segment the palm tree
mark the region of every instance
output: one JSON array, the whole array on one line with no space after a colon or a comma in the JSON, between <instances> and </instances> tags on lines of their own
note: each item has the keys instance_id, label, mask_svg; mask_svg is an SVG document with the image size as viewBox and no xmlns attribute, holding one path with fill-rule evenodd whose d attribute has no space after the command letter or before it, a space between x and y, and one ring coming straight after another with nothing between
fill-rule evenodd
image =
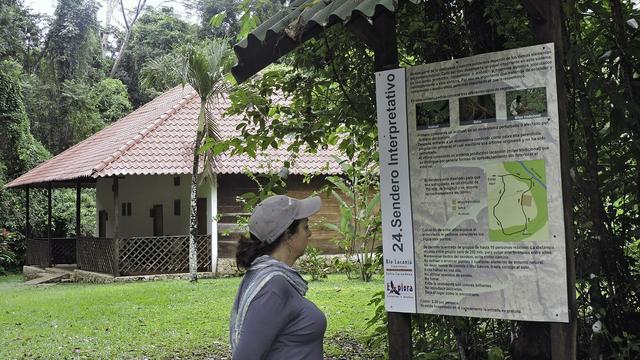
<instances>
[{"instance_id":1,"label":"palm tree","mask_svg":"<svg viewBox=\"0 0 640 360\"><path fill-rule=\"evenodd\" d=\"M212 144L219 139L215 122L211 115L210 107L214 99L223 94L227 88L228 84L225 78L229 65L229 51L226 39L217 39L202 47L190 47L177 54L170 54L146 64L141 74L145 85L151 85L161 83L166 84L168 79L175 79L180 81L184 87L188 83L197 93L200 99L200 109L197 130L195 136L190 197L189 246L189 264L190 280L193 282L197 281L197 254L196 249L197 227L197 197L198 173L201 155L203 157L204 165L203 177L211 176L214 165L212 153L203 147L205 140L210 150Z\"/></svg>"}]
</instances>

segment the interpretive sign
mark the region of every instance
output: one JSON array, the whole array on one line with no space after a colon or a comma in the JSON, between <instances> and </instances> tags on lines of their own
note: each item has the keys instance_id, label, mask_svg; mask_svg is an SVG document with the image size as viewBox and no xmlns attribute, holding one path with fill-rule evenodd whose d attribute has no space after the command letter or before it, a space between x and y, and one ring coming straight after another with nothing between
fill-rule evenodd
<instances>
[{"instance_id":1,"label":"interpretive sign","mask_svg":"<svg viewBox=\"0 0 640 360\"><path fill-rule=\"evenodd\" d=\"M386 300L387 311L498 318L519 320L568 322L568 310L562 193L561 188L558 116L553 43L376 73L376 80L381 172L381 192Z\"/></svg>"}]
</instances>

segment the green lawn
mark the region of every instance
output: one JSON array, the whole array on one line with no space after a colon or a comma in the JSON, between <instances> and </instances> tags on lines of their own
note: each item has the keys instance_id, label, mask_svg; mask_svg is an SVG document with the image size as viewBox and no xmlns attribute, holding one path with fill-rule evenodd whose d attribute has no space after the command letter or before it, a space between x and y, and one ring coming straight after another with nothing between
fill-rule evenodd
<instances>
[{"instance_id":1,"label":"green lawn","mask_svg":"<svg viewBox=\"0 0 640 360\"><path fill-rule=\"evenodd\" d=\"M155 359L178 358L183 359L228 358L228 323L230 310L240 278L232 278L200 280L196 285L185 281L163 281L110 284L106 285L66 284L33 287L23 284L20 275L0 276L0 359L28 358L49 359L139 359L148 358ZM377 279L370 283L346 280L345 275L331 275L327 280L311 283L307 296L326 314L328 321L325 350L330 355L340 355L343 350L341 344L331 341L348 335L350 339L362 340L368 333L364 324L374 311L367 305L373 293L382 288L382 280Z\"/></svg>"}]
</instances>

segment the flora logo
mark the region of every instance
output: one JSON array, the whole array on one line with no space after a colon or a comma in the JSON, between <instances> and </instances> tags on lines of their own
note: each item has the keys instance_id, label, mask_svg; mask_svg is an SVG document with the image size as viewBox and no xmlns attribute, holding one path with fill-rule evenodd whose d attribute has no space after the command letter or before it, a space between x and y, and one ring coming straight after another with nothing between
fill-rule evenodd
<instances>
[{"instance_id":1,"label":"flora logo","mask_svg":"<svg viewBox=\"0 0 640 360\"><path fill-rule=\"evenodd\" d=\"M402 283L397 284L397 285L392 281L386 283L387 293L390 294L400 295L403 293L409 292L413 292L413 286L411 285L406 285Z\"/></svg>"}]
</instances>

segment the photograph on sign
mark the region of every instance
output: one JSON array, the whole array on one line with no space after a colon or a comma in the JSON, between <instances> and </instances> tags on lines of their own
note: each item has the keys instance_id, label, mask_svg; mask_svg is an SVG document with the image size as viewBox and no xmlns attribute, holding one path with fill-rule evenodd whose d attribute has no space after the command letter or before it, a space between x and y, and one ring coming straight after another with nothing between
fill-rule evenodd
<instances>
[{"instance_id":1,"label":"photograph on sign","mask_svg":"<svg viewBox=\"0 0 640 360\"><path fill-rule=\"evenodd\" d=\"M406 87L402 97L394 97L396 107L406 106L406 133L393 134L400 141L390 142L389 107L380 107L386 85L384 72L377 74L378 120L381 157L381 188L384 256L397 256L386 244L391 244L393 208L384 206L392 203L393 179L388 177L390 144L406 156L395 156L396 168L407 167L401 173L409 179L403 183L396 182L395 192L408 185L413 254L414 296L406 301L415 301L415 312L423 313L536 321L568 322L566 270L560 164L558 117L553 44L546 44L395 70L395 79L402 70ZM385 272L392 269L385 261Z\"/></svg>"},{"instance_id":2,"label":"photograph on sign","mask_svg":"<svg viewBox=\"0 0 640 360\"><path fill-rule=\"evenodd\" d=\"M483 95L478 95L459 98L460 118L460 124L463 125L479 124L487 122L496 122L495 98L495 94L485 94Z\"/></svg>"},{"instance_id":3,"label":"photograph on sign","mask_svg":"<svg viewBox=\"0 0 640 360\"><path fill-rule=\"evenodd\" d=\"M547 117L546 91L546 87L539 87L539 88L516 90L506 92L507 104L509 104L508 116L507 120L516 120L528 118L543 117Z\"/></svg>"},{"instance_id":4,"label":"photograph on sign","mask_svg":"<svg viewBox=\"0 0 640 360\"><path fill-rule=\"evenodd\" d=\"M443 100L439 101L435 101L420 103L416 103L416 129L421 130L444 127L449 127L450 123L449 114L449 104L448 100Z\"/></svg>"}]
</instances>

